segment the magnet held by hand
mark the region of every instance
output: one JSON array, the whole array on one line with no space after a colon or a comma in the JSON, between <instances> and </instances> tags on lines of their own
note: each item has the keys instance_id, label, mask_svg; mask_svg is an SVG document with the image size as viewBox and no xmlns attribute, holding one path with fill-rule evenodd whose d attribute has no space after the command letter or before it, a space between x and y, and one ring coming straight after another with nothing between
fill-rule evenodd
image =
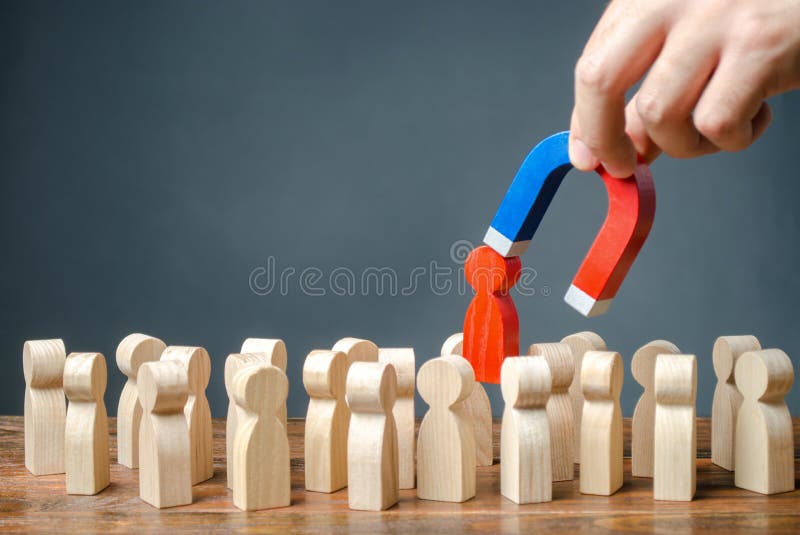
<instances>
[{"instance_id":1,"label":"magnet held by hand","mask_svg":"<svg viewBox=\"0 0 800 535\"><path fill-rule=\"evenodd\" d=\"M655 191L652 176L647 165L640 163L632 176L622 179L614 178L601 167L596 170L605 184L609 200L607 217L577 273L565 297L567 303L587 317L599 315L607 310L649 233L655 213ZM526 250L563 178L572 167L568 154L568 132L561 132L548 137L537 145L524 160L501 204L484 239L485 243L504 257L520 256Z\"/></svg>"}]
</instances>

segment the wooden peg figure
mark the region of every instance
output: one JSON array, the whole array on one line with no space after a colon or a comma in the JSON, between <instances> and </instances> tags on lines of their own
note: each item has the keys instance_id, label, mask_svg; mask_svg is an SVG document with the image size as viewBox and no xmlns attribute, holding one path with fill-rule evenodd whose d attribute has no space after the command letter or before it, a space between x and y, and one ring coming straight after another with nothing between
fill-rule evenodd
<instances>
[{"instance_id":1,"label":"wooden peg figure","mask_svg":"<svg viewBox=\"0 0 800 535\"><path fill-rule=\"evenodd\" d=\"M472 424L475 436L476 456L476 466L491 466L494 460L493 443L492 411L490 401L483 384L475 381L473 391L464 402L464 407ZM441 351L441 355L456 355L463 356L463 333L457 333L450 336L444 343Z\"/></svg>"},{"instance_id":2,"label":"wooden peg figure","mask_svg":"<svg viewBox=\"0 0 800 535\"><path fill-rule=\"evenodd\" d=\"M509 292L518 280L521 272L521 260L517 257L505 258L486 245L473 249L465 263L465 273L467 280L476 292L466 312L464 323L464 331L463 355L470 363L474 369L476 381L499 384L502 361L505 357L519 355L519 323L515 306Z\"/></svg>"},{"instance_id":3,"label":"wooden peg figure","mask_svg":"<svg viewBox=\"0 0 800 535\"><path fill-rule=\"evenodd\" d=\"M210 377L210 357L204 348L200 347L168 346L161 356L161 361L177 361L186 367L188 377L189 393L184 411L188 426L191 448L192 470L192 485L198 484L213 477L213 461L211 415L209 404L205 393Z\"/></svg>"},{"instance_id":4,"label":"wooden peg figure","mask_svg":"<svg viewBox=\"0 0 800 535\"><path fill-rule=\"evenodd\" d=\"M528 354L542 356L548 365L551 377L551 387L546 406L547 416L550 431L552 474L552 481L565 481L574 479L574 466L572 449L574 445L574 431L572 407L569 392L569 387L573 378L573 369L572 352L568 345L561 343L542 343L529 346Z\"/></svg>"},{"instance_id":5,"label":"wooden peg figure","mask_svg":"<svg viewBox=\"0 0 800 535\"><path fill-rule=\"evenodd\" d=\"M93 495L108 487L110 480L108 419L103 397L107 382L107 371L105 359L100 353L72 353L67 357L64 369L64 390L69 402L66 418L65 445L66 485L66 494Z\"/></svg>"},{"instance_id":6,"label":"wooden peg figure","mask_svg":"<svg viewBox=\"0 0 800 535\"><path fill-rule=\"evenodd\" d=\"M695 495L696 485L696 412L697 364L695 355L663 354L657 356L654 374L655 402L653 496L655 500L682 501L691 501Z\"/></svg>"},{"instance_id":7,"label":"wooden peg figure","mask_svg":"<svg viewBox=\"0 0 800 535\"><path fill-rule=\"evenodd\" d=\"M645 389L636 405L632 421L631 441L632 473L633 477L643 477L652 478L654 469L654 433L656 404L655 399L655 377L656 357L660 354L677 354L681 351L672 343L664 340L656 340L648 343L638 349L633 356L631 367L633 378Z\"/></svg>"},{"instance_id":8,"label":"wooden peg figure","mask_svg":"<svg viewBox=\"0 0 800 535\"><path fill-rule=\"evenodd\" d=\"M387 363L357 362L350 366L346 384L346 399L351 412L348 440L348 502L351 509L357 510L380 511L391 507L397 503L399 492L399 464L396 426L392 411L396 399L397 381L394 365Z\"/></svg>"},{"instance_id":9,"label":"wooden peg figure","mask_svg":"<svg viewBox=\"0 0 800 535\"><path fill-rule=\"evenodd\" d=\"M127 378L120 397L117 413L117 441L118 463L129 468L138 468L139 450L138 445L140 424L142 416L142 409L139 401L137 381L138 370L143 363L157 361L166 347L165 343L157 338L143 334L136 333L127 336L121 341L116 350L116 362L118 367Z\"/></svg>"},{"instance_id":10,"label":"wooden peg figure","mask_svg":"<svg viewBox=\"0 0 800 535\"><path fill-rule=\"evenodd\" d=\"M66 405L63 387L63 375L66 356L65 346L61 339L25 341L23 348L23 370L26 383L24 405L24 423L25 467L34 475L42 475L64 473L65 469L64 447L65 435Z\"/></svg>"},{"instance_id":11,"label":"wooden peg figure","mask_svg":"<svg viewBox=\"0 0 800 535\"><path fill-rule=\"evenodd\" d=\"M305 423L304 446L305 474L305 487L307 491L331 493L347 486L347 446L349 422L345 398L347 367L347 356L339 351L314 350L306 358L303 369L303 383L309 398L309 403Z\"/></svg>"},{"instance_id":12,"label":"wooden peg figure","mask_svg":"<svg viewBox=\"0 0 800 535\"><path fill-rule=\"evenodd\" d=\"M589 331L584 331L567 336L560 341L569 346L572 354L574 371L572 383L569 388L569 393L572 401L573 417L573 457L575 463L580 463L580 433L584 399L580 379L582 359L586 351L607 351L606 342L597 334Z\"/></svg>"},{"instance_id":13,"label":"wooden peg figure","mask_svg":"<svg viewBox=\"0 0 800 535\"><path fill-rule=\"evenodd\" d=\"M549 366L543 357L515 357L505 359L501 372L501 385L505 406L502 423L501 436L501 494L517 504L545 502L552 500L552 474L550 434L546 407L552 382Z\"/></svg>"},{"instance_id":14,"label":"wooden peg figure","mask_svg":"<svg viewBox=\"0 0 800 535\"><path fill-rule=\"evenodd\" d=\"M370 340L361 339L352 337L346 337L337 341L331 350L343 352L346 356L346 363L345 378L350 366L355 362L378 362L379 354L378 346ZM345 402L344 409L349 427L350 414L350 410ZM347 428L344 433L347 435Z\"/></svg>"},{"instance_id":15,"label":"wooden peg figure","mask_svg":"<svg viewBox=\"0 0 800 535\"><path fill-rule=\"evenodd\" d=\"M736 385L734 371L737 360L744 352L762 349L757 337L746 335L741 336L722 336L717 339L713 347L712 359L717 382L713 397L711 427L711 459L714 464L730 471L734 470L735 454L734 450L735 438L735 430L738 412L743 400L742 396Z\"/></svg>"},{"instance_id":16,"label":"wooden peg figure","mask_svg":"<svg viewBox=\"0 0 800 535\"><path fill-rule=\"evenodd\" d=\"M277 367L264 364L254 364L243 368L235 375L233 393L237 406L241 408L239 424L234 441L234 477L233 500L235 506L246 511L290 506L290 463L288 435L277 414L280 406L285 402L288 392L288 381L286 375Z\"/></svg>"},{"instance_id":17,"label":"wooden peg figure","mask_svg":"<svg viewBox=\"0 0 800 535\"><path fill-rule=\"evenodd\" d=\"M416 370L415 365L415 356L413 348L379 348L379 362L389 364L394 367L397 378L397 396L393 410L393 415L397 430L399 477L399 489L410 489L415 487L415 474L416 470L415 455L416 448L414 399Z\"/></svg>"},{"instance_id":18,"label":"wooden peg figure","mask_svg":"<svg viewBox=\"0 0 800 535\"><path fill-rule=\"evenodd\" d=\"M419 429L417 452L417 496L421 499L452 502L462 502L475 497L476 478L474 434L464 407L464 400L469 397L475 381L472 366L462 356L451 355L430 359L419 370L417 380L419 394L430 407Z\"/></svg>"},{"instance_id":19,"label":"wooden peg figure","mask_svg":"<svg viewBox=\"0 0 800 535\"><path fill-rule=\"evenodd\" d=\"M259 353L249 353L247 354L230 354L226 359L224 373L224 378L225 386L229 401L226 422L226 455L227 477L227 488L233 489L233 481L235 477L233 447L234 440L238 426L238 415L239 411L233 398L233 383L236 373L242 368L248 365L257 364L267 364L266 360L263 354Z\"/></svg>"},{"instance_id":20,"label":"wooden peg figure","mask_svg":"<svg viewBox=\"0 0 800 535\"><path fill-rule=\"evenodd\" d=\"M139 439L139 472L140 498L155 507L162 508L190 504L192 500L191 460L189 432L184 410L188 397L188 377L186 367L176 361L147 362L140 367L138 377L139 398L143 409Z\"/></svg>"},{"instance_id":21,"label":"wooden peg figure","mask_svg":"<svg viewBox=\"0 0 800 535\"><path fill-rule=\"evenodd\" d=\"M623 484L623 440L622 417L619 399L623 382L623 364L619 353L613 352L589 351L583 356L581 378L584 400L581 433L581 454L580 493L608 496L614 494Z\"/></svg>"},{"instance_id":22,"label":"wooden peg figure","mask_svg":"<svg viewBox=\"0 0 800 535\"><path fill-rule=\"evenodd\" d=\"M243 342L240 354L255 354L263 356L266 363L277 367L286 374L288 356L286 346L283 340L276 339L248 338ZM279 407L278 416L285 429L287 426L287 412L285 403Z\"/></svg>"},{"instance_id":23,"label":"wooden peg figure","mask_svg":"<svg viewBox=\"0 0 800 535\"><path fill-rule=\"evenodd\" d=\"M792 419L784 398L791 389L794 378L792 363L788 356L781 349L767 349L747 352L738 357L735 368L735 381L744 399L738 413L735 434L735 486L763 494L775 494L794 490L794 443Z\"/></svg>"}]
</instances>

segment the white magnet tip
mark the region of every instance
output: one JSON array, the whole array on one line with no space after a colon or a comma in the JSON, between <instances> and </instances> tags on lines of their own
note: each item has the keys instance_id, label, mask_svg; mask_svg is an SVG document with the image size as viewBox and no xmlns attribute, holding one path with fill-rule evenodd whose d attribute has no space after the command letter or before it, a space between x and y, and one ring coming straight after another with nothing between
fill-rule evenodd
<instances>
[{"instance_id":1,"label":"white magnet tip","mask_svg":"<svg viewBox=\"0 0 800 535\"><path fill-rule=\"evenodd\" d=\"M571 285L563 300L584 316L589 317L593 317L601 315L606 312L609 308L613 299L599 300L595 299L575 285Z\"/></svg>"},{"instance_id":2,"label":"white magnet tip","mask_svg":"<svg viewBox=\"0 0 800 535\"><path fill-rule=\"evenodd\" d=\"M530 243L530 240L515 242L512 241L492 227L490 227L487 232L483 240L485 244L504 257L510 257L521 256L525 251Z\"/></svg>"}]
</instances>

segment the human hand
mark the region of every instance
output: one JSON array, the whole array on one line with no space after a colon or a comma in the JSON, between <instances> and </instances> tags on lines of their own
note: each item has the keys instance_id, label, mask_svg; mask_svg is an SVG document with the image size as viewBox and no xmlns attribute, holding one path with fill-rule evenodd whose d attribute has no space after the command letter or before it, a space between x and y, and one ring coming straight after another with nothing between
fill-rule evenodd
<instances>
[{"instance_id":1,"label":"human hand","mask_svg":"<svg viewBox=\"0 0 800 535\"><path fill-rule=\"evenodd\" d=\"M771 112L765 98L800 87L800 0L613 0L596 26L575 68L575 104L572 115L569 149L570 159L576 168L589 171L601 163L613 176L626 177L634 172L637 151L649 163L662 152L678 158L689 158L720 151L738 151L750 146L766 129L771 120ZM634 98L625 106L625 93L648 72Z\"/></svg>"}]
</instances>

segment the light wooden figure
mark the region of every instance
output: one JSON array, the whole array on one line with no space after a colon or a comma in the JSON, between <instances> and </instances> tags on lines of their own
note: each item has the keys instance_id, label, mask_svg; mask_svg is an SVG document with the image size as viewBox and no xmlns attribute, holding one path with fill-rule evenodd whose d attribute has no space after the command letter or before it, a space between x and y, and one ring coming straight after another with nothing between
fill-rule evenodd
<instances>
[{"instance_id":1,"label":"light wooden figure","mask_svg":"<svg viewBox=\"0 0 800 535\"><path fill-rule=\"evenodd\" d=\"M309 398L309 402L305 424L304 447L305 473L305 487L307 491L331 493L347 486L347 446L349 423L349 411L345 402L345 394L347 370L347 356L339 351L316 350L309 353L304 363L303 372L303 383Z\"/></svg>"},{"instance_id":2,"label":"light wooden figure","mask_svg":"<svg viewBox=\"0 0 800 535\"><path fill-rule=\"evenodd\" d=\"M64 343L61 339L25 341L23 348L23 370L26 383L24 405L24 423L25 467L34 475L65 473L64 447L65 435L66 403L63 388L63 376L66 354Z\"/></svg>"},{"instance_id":3,"label":"light wooden figure","mask_svg":"<svg viewBox=\"0 0 800 535\"><path fill-rule=\"evenodd\" d=\"M64 369L64 390L69 402L66 417L65 446L66 494L93 495L108 487L110 480L109 455L109 434L107 413L103 398L107 383L107 369L105 359L100 353L72 353L67 357Z\"/></svg>"},{"instance_id":4,"label":"light wooden figure","mask_svg":"<svg viewBox=\"0 0 800 535\"><path fill-rule=\"evenodd\" d=\"M464 402L464 407L468 414L473 427L475 437L476 459L477 466L492 466L494 457L493 448L492 411L490 401L483 384L476 381L471 394ZM457 333L450 336L444 343L441 351L441 355L456 355L463 356L463 333Z\"/></svg>"},{"instance_id":5,"label":"light wooden figure","mask_svg":"<svg viewBox=\"0 0 800 535\"><path fill-rule=\"evenodd\" d=\"M501 494L517 504L545 502L552 500L552 474L550 433L546 408L552 381L549 367L543 357L512 357L504 360L501 370L501 387L505 404L501 432Z\"/></svg>"},{"instance_id":6,"label":"light wooden figure","mask_svg":"<svg viewBox=\"0 0 800 535\"><path fill-rule=\"evenodd\" d=\"M120 397L117 413L117 443L118 463L129 468L138 468L139 450L138 445L140 424L142 416L142 410L138 395L137 376L140 366L146 362L158 361L166 346L164 342L157 338L143 334L136 333L127 336L121 341L116 350L116 362L118 367L127 378Z\"/></svg>"},{"instance_id":7,"label":"light wooden figure","mask_svg":"<svg viewBox=\"0 0 800 535\"><path fill-rule=\"evenodd\" d=\"M414 399L416 370L415 365L415 356L413 348L379 348L379 362L390 364L394 367L397 378L397 396L393 410L393 415L397 430L399 473L399 489L410 489L415 487L415 474L416 470L415 453L416 448Z\"/></svg>"},{"instance_id":8,"label":"light wooden figure","mask_svg":"<svg viewBox=\"0 0 800 535\"><path fill-rule=\"evenodd\" d=\"M205 393L210 377L210 357L203 347L168 346L162 354L161 361L175 361L181 363L187 370L189 393L184 411L188 426L191 449L192 475L192 485L197 484L213 477L213 461L211 415L209 404Z\"/></svg>"},{"instance_id":9,"label":"light wooden figure","mask_svg":"<svg viewBox=\"0 0 800 535\"><path fill-rule=\"evenodd\" d=\"M619 400L623 382L623 364L619 353L613 352L590 351L585 353L582 361L581 380L584 399L581 433L581 456L580 493L609 496L615 493L623 484L623 434L621 410Z\"/></svg>"},{"instance_id":10,"label":"light wooden figure","mask_svg":"<svg viewBox=\"0 0 800 535\"><path fill-rule=\"evenodd\" d=\"M430 407L420 426L417 449L417 496L421 499L452 502L463 502L475 496L476 481L475 444L474 432L464 404L475 384L474 371L467 360L457 355L446 355L428 361L420 368L417 379L419 393Z\"/></svg>"},{"instance_id":11,"label":"light wooden figure","mask_svg":"<svg viewBox=\"0 0 800 535\"><path fill-rule=\"evenodd\" d=\"M742 396L736 385L734 371L737 360L744 352L762 349L760 343L756 337L748 335L739 336L722 336L717 339L713 347L712 357L714 370L717 378L717 383L714 393L712 406L711 439L711 459L714 464L730 471L734 470L735 454L734 450L735 438L735 429L738 411L742 403Z\"/></svg>"},{"instance_id":12,"label":"light wooden figure","mask_svg":"<svg viewBox=\"0 0 800 535\"><path fill-rule=\"evenodd\" d=\"M287 369L288 357L286 346L283 340L279 339L248 338L243 342L240 354L253 354L262 355L266 363L277 367L285 374ZM285 429L287 426L287 413L286 404L284 403L278 408L278 416Z\"/></svg>"},{"instance_id":13,"label":"light wooden figure","mask_svg":"<svg viewBox=\"0 0 800 535\"><path fill-rule=\"evenodd\" d=\"M677 354L681 351L672 343L664 340L656 340L648 343L638 349L634 354L631 365L632 376L642 386L644 390L638 401L633 414L631 437L632 476L637 477L643 477L652 478L654 470L654 448L655 404L655 377L656 357L660 354Z\"/></svg>"},{"instance_id":14,"label":"light wooden figure","mask_svg":"<svg viewBox=\"0 0 800 535\"><path fill-rule=\"evenodd\" d=\"M331 350L343 352L346 356L347 368L345 372L345 378L350 366L355 362L378 362L378 346L370 340L362 339L351 337L346 337L337 341ZM344 408L349 429L350 410L345 402ZM347 436L347 427L344 432Z\"/></svg>"},{"instance_id":15,"label":"light wooden figure","mask_svg":"<svg viewBox=\"0 0 800 535\"><path fill-rule=\"evenodd\" d=\"M572 401L574 434L573 458L575 463L580 463L580 433L584 399L581 384L581 367L583 356L587 351L606 351L607 347L605 341L594 332L586 331L566 336L561 341L570 347L573 359L574 376L569 389L569 393Z\"/></svg>"},{"instance_id":16,"label":"light wooden figure","mask_svg":"<svg viewBox=\"0 0 800 535\"><path fill-rule=\"evenodd\" d=\"M696 410L697 364L695 355L662 354L657 356L654 375L655 402L653 496L655 500L680 501L692 501L696 488Z\"/></svg>"},{"instance_id":17,"label":"light wooden figure","mask_svg":"<svg viewBox=\"0 0 800 535\"><path fill-rule=\"evenodd\" d=\"M399 492L399 473L398 444L396 426L392 411L396 396L397 378L393 365L388 363L356 362L351 365L346 381L346 399L351 412L348 440L348 502L351 509L357 510L380 511L391 507L397 503Z\"/></svg>"},{"instance_id":18,"label":"light wooden figure","mask_svg":"<svg viewBox=\"0 0 800 535\"><path fill-rule=\"evenodd\" d=\"M793 422L784 398L791 389L795 377L791 359L781 349L767 349L747 352L740 356L735 367L736 384L744 398L738 412L735 434L735 486L763 494L775 494L794 490L795 484Z\"/></svg>"},{"instance_id":19,"label":"light wooden figure","mask_svg":"<svg viewBox=\"0 0 800 535\"><path fill-rule=\"evenodd\" d=\"M234 440L234 477L233 500L235 506L247 511L290 506L290 458L287 432L277 415L279 407L287 400L288 382L286 375L277 367L265 364L255 364L241 368L234 378L233 394L237 405L240 409L240 420Z\"/></svg>"},{"instance_id":20,"label":"light wooden figure","mask_svg":"<svg viewBox=\"0 0 800 535\"><path fill-rule=\"evenodd\" d=\"M247 354L230 354L226 359L224 373L224 379L226 391L229 401L226 420L226 456L227 478L227 488L233 489L233 482L235 477L233 447L234 440L238 426L238 413L240 412L233 398L233 383L236 373L242 368L248 365L257 364L267 364L263 354L253 353Z\"/></svg>"},{"instance_id":21,"label":"light wooden figure","mask_svg":"<svg viewBox=\"0 0 800 535\"><path fill-rule=\"evenodd\" d=\"M191 459L188 424L183 410L188 398L188 377L186 367L175 361L147 362L140 367L138 377L139 398L143 411L139 439L139 482L141 499L158 508L163 508L189 504L192 502Z\"/></svg>"},{"instance_id":22,"label":"light wooden figure","mask_svg":"<svg viewBox=\"0 0 800 535\"><path fill-rule=\"evenodd\" d=\"M546 404L547 418L549 423L551 448L552 481L565 481L574 479L574 457L573 453L574 441L574 430L572 404L569 389L574 374L572 353L570 347L563 343L543 343L533 344L529 347L528 355L542 356L548 365L552 381L549 397Z\"/></svg>"}]
</instances>

